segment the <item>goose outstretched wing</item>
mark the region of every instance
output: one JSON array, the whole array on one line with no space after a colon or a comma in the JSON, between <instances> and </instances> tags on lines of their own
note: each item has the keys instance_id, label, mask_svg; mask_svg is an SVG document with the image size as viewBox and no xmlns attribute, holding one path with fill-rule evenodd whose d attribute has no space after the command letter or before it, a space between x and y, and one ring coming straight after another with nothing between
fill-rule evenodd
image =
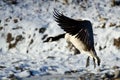
<instances>
[{"instance_id":1,"label":"goose outstretched wing","mask_svg":"<svg viewBox=\"0 0 120 80\"><path fill-rule=\"evenodd\" d=\"M57 11L58 10L54 10L53 14L54 13L53 17L54 15L55 20L62 29L66 32L72 35L76 35L74 36L79 39L85 44L89 47L92 47L94 44L93 33L92 26L91 22L87 20L83 20L81 21L75 20L65 16Z\"/></svg>"}]
</instances>

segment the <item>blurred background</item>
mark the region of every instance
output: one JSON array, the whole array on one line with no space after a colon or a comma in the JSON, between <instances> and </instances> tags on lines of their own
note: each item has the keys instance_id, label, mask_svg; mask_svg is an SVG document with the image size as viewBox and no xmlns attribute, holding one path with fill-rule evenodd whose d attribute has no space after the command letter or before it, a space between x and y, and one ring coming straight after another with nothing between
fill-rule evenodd
<instances>
[{"instance_id":1,"label":"blurred background","mask_svg":"<svg viewBox=\"0 0 120 80\"><path fill-rule=\"evenodd\" d=\"M110 73L114 74L115 72L120 70L120 15L120 0L0 0L0 79L20 78L50 74L64 74L67 72L75 71L79 73L79 74L84 73L88 73L88 71L96 73ZM87 68L85 68L85 63L87 56L83 54L74 55L74 51L70 51L66 46L68 45L64 39L54 42L43 43L43 41L46 37L59 35L60 34L64 33L64 32L57 24L54 20L53 16L53 12L55 8L56 9L60 12L69 17L75 19L90 20L93 26L94 37L95 41L95 48L99 57L101 58L101 66L96 69L93 68L93 65ZM93 64L92 61L91 59L91 64Z\"/></svg>"}]
</instances>

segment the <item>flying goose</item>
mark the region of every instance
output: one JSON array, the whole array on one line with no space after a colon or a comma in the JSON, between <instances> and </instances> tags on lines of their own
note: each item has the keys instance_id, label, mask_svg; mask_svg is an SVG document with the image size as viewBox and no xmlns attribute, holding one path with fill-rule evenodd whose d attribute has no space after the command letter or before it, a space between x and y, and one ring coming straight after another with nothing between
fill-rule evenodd
<instances>
[{"instance_id":1,"label":"flying goose","mask_svg":"<svg viewBox=\"0 0 120 80\"><path fill-rule=\"evenodd\" d=\"M88 56L86 63L86 67L89 66L89 61L90 61L89 59L90 57L93 58L94 66L95 68L97 63L98 67L100 65L100 61L99 57L98 57L94 47L94 41L93 34L92 25L90 21L86 20L75 20L65 16L61 13L60 13L55 9L53 13L54 15L52 16L56 19L55 20L62 29L66 32L65 37L65 38L67 41L68 42L72 43L76 49L77 48L81 53L82 51L87 52Z\"/></svg>"}]
</instances>

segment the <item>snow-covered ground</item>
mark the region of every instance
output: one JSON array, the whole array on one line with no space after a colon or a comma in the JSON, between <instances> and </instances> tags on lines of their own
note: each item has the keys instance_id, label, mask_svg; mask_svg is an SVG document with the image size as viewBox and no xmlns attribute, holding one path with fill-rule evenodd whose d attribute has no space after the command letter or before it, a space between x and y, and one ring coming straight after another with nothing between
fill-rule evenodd
<instances>
[{"instance_id":1,"label":"snow-covered ground","mask_svg":"<svg viewBox=\"0 0 120 80\"><path fill-rule=\"evenodd\" d=\"M113 71L113 67L117 66L120 67L120 40L117 40L119 37L120 39L120 6L111 6L112 2L112 0L82 0L68 0L68 3L63 2L66 0L16 0L18 4L12 4L9 2L13 0L0 0L0 79L6 79L11 77L14 76L21 78L26 77L36 76L48 74L63 74L67 71L76 70L78 70L80 74L88 71L96 73L102 73L106 72L108 70L104 70L100 72L97 70L100 69L109 69L109 71ZM87 55L81 54L77 55L73 55L73 52L69 51L66 46L68 45L64 39L60 39L60 40L55 42L43 43L42 37L43 38L46 34L49 36L54 36L60 34L64 32L57 24L54 20L53 16L53 12L54 8L55 8L67 16L68 16L75 19L86 19L91 21L93 25L94 36L95 42L95 48L99 57L100 57L101 61L101 65L95 69L94 68L91 58L91 63L90 67L87 68L85 67ZM113 44L119 44L119 47L117 47ZM115 43L115 39L118 42L118 43ZM76 1L80 1L79 3Z\"/></svg>"}]
</instances>

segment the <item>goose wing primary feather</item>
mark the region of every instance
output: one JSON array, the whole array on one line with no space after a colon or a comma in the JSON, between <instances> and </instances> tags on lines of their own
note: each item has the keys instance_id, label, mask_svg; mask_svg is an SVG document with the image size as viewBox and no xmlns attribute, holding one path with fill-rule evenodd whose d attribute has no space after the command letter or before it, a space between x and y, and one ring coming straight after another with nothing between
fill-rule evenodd
<instances>
[{"instance_id":1,"label":"goose wing primary feather","mask_svg":"<svg viewBox=\"0 0 120 80\"><path fill-rule=\"evenodd\" d=\"M68 17L67 17L60 13L56 10L54 10L53 14L54 12L53 18L54 16L55 20L62 29L66 32L72 35L72 36L75 35L77 35L75 37L79 39L85 44L89 47L93 47L94 43L93 35L92 26L91 22L87 20L80 21L72 19Z\"/></svg>"}]
</instances>

